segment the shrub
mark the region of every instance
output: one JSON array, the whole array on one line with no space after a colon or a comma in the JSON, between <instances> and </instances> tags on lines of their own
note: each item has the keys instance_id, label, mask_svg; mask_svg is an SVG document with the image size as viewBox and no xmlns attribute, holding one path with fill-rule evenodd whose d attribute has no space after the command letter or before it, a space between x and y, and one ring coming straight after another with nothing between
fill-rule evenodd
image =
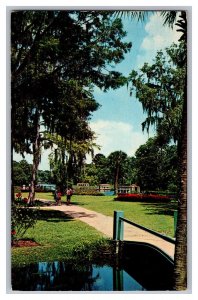
<instances>
[{"instance_id":1,"label":"shrub","mask_svg":"<svg viewBox=\"0 0 198 300\"><path fill-rule=\"evenodd\" d=\"M20 193L21 191L21 187L19 186L14 186L14 193Z\"/></svg>"},{"instance_id":2,"label":"shrub","mask_svg":"<svg viewBox=\"0 0 198 300\"><path fill-rule=\"evenodd\" d=\"M11 237L12 241L21 239L26 232L30 227L34 227L37 221L38 213L39 212L35 209L30 208L26 207L22 207L15 204L17 203L13 203L12 205L11 218Z\"/></svg>"},{"instance_id":3,"label":"shrub","mask_svg":"<svg viewBox=\"0 0 198 300\"><path fill-rule=\"evenodd\" d=\"M141 202L145 201L152 202L166 202L170 201L170 197L161 195L153 194L118 194L118 195L115 199L115 200L130 201L136 201Z\"/></svg>"},{"instance_id":4,"label":"shrub","mask_svg":"<svg viewBox=\"0 0 198 300\"><path fill-rule=\"evenodd\" d=\"M98 196L104 196L104 194L100 192L99 193L96 189L88 188L75 188L74 193L74 195L83 195Z\"/></svg>"}]
</instances>

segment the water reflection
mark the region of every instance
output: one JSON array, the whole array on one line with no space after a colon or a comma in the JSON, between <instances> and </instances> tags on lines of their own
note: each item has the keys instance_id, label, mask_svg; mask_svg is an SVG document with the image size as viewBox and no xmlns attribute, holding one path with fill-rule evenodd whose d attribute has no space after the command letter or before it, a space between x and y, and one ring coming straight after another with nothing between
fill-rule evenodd
<instances>
[{"instance_id":1,"label":"water reflection","mask_svg":"<svg viewBox=\"0 0 198 300\"><path fill-rule=\"evenodd\" d=\"M173 261L154 247L147 244L131 242L124 242L121 248L121 255L119 260L117 259L111 263L111 266L106 264L105 265L93 263L70 263L62 261L46 262L41 262L21 268L13 268L12 273L12 286L13 290L30 291L127 291L158 290L156 291L172 290L173 282Z\"/></svg>"},{"instance_id":2,"label":"water reflection","mask_svg":"<svg viewBox=\"0 0 198 300\"><path fill-rule=\"evenodd\" d=\"M56 261L51 263L47 262L40 262L37 264L31 265L27 267L13 269L12 274L12 286L13 290L34 291L122 291L143 290L143 287L125 271L116 267L106 266L99 266L94 264L86 265L74 265L63 262Z\"/></svg>"}]
</instances>

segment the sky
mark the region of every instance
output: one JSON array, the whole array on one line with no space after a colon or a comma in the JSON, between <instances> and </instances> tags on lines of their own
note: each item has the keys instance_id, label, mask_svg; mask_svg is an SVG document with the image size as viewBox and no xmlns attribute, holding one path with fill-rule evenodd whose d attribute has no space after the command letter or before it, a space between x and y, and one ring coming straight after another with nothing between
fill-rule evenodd
<instances>
[{"instance_id":1,"label":"sky","mask_svg":"<svg viewBox=\"0 0 198 300\"><path fill-rule=\"evenodd\" d=\"M94 90L94 96L96 100L101 106L97 111L93 113L89 123L90 127L95 133L97 138L95 141L101 147L100 150L96 149L94 154L101 153L107 156L114 151L120 150L124 152L129 156L133 156L140 145L144 144L148 138L154 136L154 130L150 129L149 136L147 132L143 133L142 130L141 123L145 120L146 116L143 112L142 107L136 98L130 96L129 90L124 86L118 89L105 92L96 87ZM115 70L122 72L126 77L133 69L137 70L146 62L151 63L155 56L158 50L164 49L169 46L174 42L177 42L180 35L174 28L172 29L167 26L163 26L163 18L158 14L149 14L144 23L133 20L125 16L123 19L124 30L127 32L127 36L123 39L128 42L132 42L132 48L129 53L126 54L124 59L120 64L116 65ZM45 170L49 170L48 157L50 150L48 151L43 151L39 169ZM18 161L22 159L20 155L15 154L13 159ZM32 158L30 155L26 155L26 160L30 163L32 163ZM87 155L87 162L91 163L91 158Z\"/></svg>"},{"instance_id":2,"label":"sky","mask_svg":"<svg viewBox=\"0 0 198 300\"><path fill-rule=\"evenodd\" d=\"M146 116L143 112L141 103L134 97L131 97L129 91L125 85L124 87L114 90L110 90L107 94L96 88L94 94L97 101L101 104L101 108L93 114L90 126L98 137L97 139L97 143L102 146L101 150L96 150L95 153L101 152L106 156L112 152L117 150L121 150L125 152L130 156L133 156L138 147L146 142L148 138L154 136L154 130L151 129L148 136L147 132L143 133L141 123L145 120ZM137 22L125 17L123 21L125 30L127 31L127 36L126 40L132 42L132 49L125 57L124 61L117 66L116 70L120 71L127 76L133 69L137 70L146 62L151 63L157 51L169 46L174 42L177 42L180 34L174 29L171 29L163 26L163 21L160 15L156 14L151 14L148 18L145 23Z\"/></svg>"}]
</instances>

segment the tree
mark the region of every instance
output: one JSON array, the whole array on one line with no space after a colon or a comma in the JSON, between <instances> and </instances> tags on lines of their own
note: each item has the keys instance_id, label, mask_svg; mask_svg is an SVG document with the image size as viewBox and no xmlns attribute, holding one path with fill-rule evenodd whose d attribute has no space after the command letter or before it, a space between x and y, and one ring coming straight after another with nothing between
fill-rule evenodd
<instances>
[{"instance_id":1,"label":"tree","mask_svg":"<svg viewBox=\"0 0 198 300\"><path fill-rule=\"evenodd\" d=\"M101 153L99 153L95 155L93 159L93 164L95 167L97 171L98 183L101 184L103 183L104 184L111 182L111 178L109 178L108 161L108 159Z\"/></svg>"},{"instance_id":2,"label":"tree","mask_svg":"<svg viewBox=\"0 0 198 300\"><path fill-rule=\"evenodd\" d=\"M12 13L11 24L12 28L11 45L12 54L11 58L12 82L12 148L21 153L33 153L32 190L32 201L34 197L34 188L41 152L40 153L42 139L40 135L40 126L42 122L49 132L59 134L66 140L72 141L74 132L80 133L87 125L87 117L98 107L92 96L91 89L94 84L105 90L118 87L124 83L125 79L119 72L108 70L107 65L110 64L114 65L120 62L131 47L131 43L121 42L125 35L120 19L113 20L110 12L76 11L16 11ZM76 107L81 107L81 115L76 119ZM85 102L88 108L84 109Z\"/></svg>"},{"instance_id":3,"label":"tree","mask_svg":"<svg viewBox=\"0 0 198 300\"><path fill-rule=\"evenodd\" d=\"M19 162L13 161L13 175L12 179L13 181L13 185L20 186L25 185L29 185L30 183L31 177L31 173L32 165L28 164L26 160L22 160Z\"/></svg>"},{"instance_id":4,"label":"tree","mask_svg":"<svg viewBox=\"0 0 198 300\"><path fill-rule=\"evenodd\" d=\"M49 156L50 168L52 173L53 181L59 186L61 190L64 190L68 184L76 184L85 174L84 173L86 154L88 153L93 155L94 148L100 147L92 141L92 136L93 132L88 128L87 134L85 128L84 130L79 138L75 139L76 134L68 142L60 136L56 134L45 134L46 138L50 143L52 148L52 152ZM90 134L90 138L88 140L88 133ZM86 133L87 137L85 138Z\"/></svg>"},{"instance_id":5,"label":"tree","mask_svg":"<svg viewBox=\"0 0 198 300\"><path fill-rule=\"evenodd\" d=\"M116 193L118 192L118 186L119 182L122 178L123 174L124 166L127 160L127 154L121 151L114 151L116 152L112 152L107 158L108 162L108 167L110 174L110 175L113 180L115 194Z\"/></svg>"},{"instance_id":6,"label":"tree","mask_svg":"<svg viewBox=\"0 0 198 300\"><path fill-rule=\"evenodd\" d=\"M184 99L184 94L183 87L185 79L185 68L178 65L173 59L173 54L180 53L183 43L178 46L174 45L168 49L166 49L166 53L159 50L151 66L146 62L139 72L132 71L129 77L129 81L131 81L131 96L135 89L136 94L135 95L142 104L143 111L147 113L146 119L142 124L142 130L146 129L148 132L150 125L155 125L159 141L163 144L168 143L171 139L177 142L180 140L181 132L181 124L182 106Z\"/></svg>"},{"instance_id":7,"label":"tree","mask_svg":"<svg viewBox=\"0 0 198 300\"><path fill-rule=\"evenodd\" d=\"M51 176L51 172L47 170L38 170L38 182L43 183L49 184L54 183L52 178Z\"/></svg>"},{"instance_id":8,"label":"tree","mask_svg":"<svg viewBox=\"0 0 198 300\"><path fill-rule=\"evenodd\" d=\"M178 28L177 30L182 32L180 39L183 44L183 48L174 59L174 63L181 67L185 69L183 84L183 98L181 114L180 133L178 150L180 161L179 175L180 179L180 191L179 196L178 217L178 221L176 235L175 258L174 279L175 277L174 290L182 290L186 289L187 285L187 74L186 70L187 66L187 26L186 11L179 12L173 11L168 12L164 11L160 14L164 16L164 24L167 24L172 27L174 22ZM177 22L176 20L178 14L180 18Z\"/></svg>"},{"instance_id":9,"label":"tree","mask_svg":"<svg viewBox=\"0 0 198 300\"><path fill-rule=\"evenodd\" d=\"M170 186L172 188L171 192L177 191L178 182L177 178L178 174L178 161L177 150L175 145L170 146L168 145L162 145L164 146L159 145L157 138L149 138L145 144L140 146L137 150L135 154L135 165L137 182L141 187L142 190L150 191L161 190L169 190Z\"/></svg>"}]
</instances>

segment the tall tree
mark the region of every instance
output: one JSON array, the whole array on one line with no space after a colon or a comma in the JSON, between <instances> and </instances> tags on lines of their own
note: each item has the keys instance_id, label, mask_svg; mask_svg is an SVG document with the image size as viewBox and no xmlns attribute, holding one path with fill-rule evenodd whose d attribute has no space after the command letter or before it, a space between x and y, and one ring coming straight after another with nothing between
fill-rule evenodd
<instances>
[{"instance_id":1,"label":"tall tree","mask_svg":"<svg viewBox=\"0 0 198 300\"><path fill-rule=\"evenodd\" d=\"M31 175L32 165L28 164L29 163L25 160L21 160L20 162L13 161L13 175L12 179L13 181L13 185L16 186L29 185L31 179Z\"/></svg>"},{"instance_id":2,"label":"tall tree","mask_svg":"<svg viewBox=\"0 0 198 300\"><path fill-rule=\"evenodd\" d=\"M174 286L175 290L183 290L187 288L187 69L187 20L185 11L180 12L172 11L164 11L160 14L164 16L164 24L167 24L172 27L175 23L179 30L182 34L179 41L183 43L183 46L181 50L177 52L177 56L174 57L173 62L178 66L185 70L183 80L183 87L182 91L183 97L181 113L181 122L179 127L180 131L178 143L178 153L180 160L180 190L178 212L178 221L176 235L175 258L175 263L174 274L175 282ZM155 118L148 121L154 123L156 120ZM179 13L179 21L177 19ZM176 77L173 78L177 81Z\"/></svg>"},{"instance_id":3,"label":"tall tree","mask_svg":"<svg viewBox=\"0 0 198 300\"><path fill-rule=\"evenodd\" d=\"M118 185L120 180L122 179L124 167L126 163L127 159L127 155L125 152L121 151L114 151L116 152L112 152L107 158L109 171L113 180L114 188L115 193L118 193Z\"/></svg>"},{"instance_id":4,"label":"tall tree","mask_svg":"<svg viewBox=\"0 0 198 300\"><path fill-rule=\"evenodd\" d=\"M78 105L82 107L85 99L90 99L92 85L95 84L106 91L109 87L116 88L124 83L124 78L119 72L108 70L107 65L119 63L124 57L124 53L128 52L131 47L131 43L121 42L126 33L123 30L120 19L113 20L110 12L76 11L20 11L12 12L11 25L11 46L12 54L11 58L12 98L12 148L21 153L33 153L32 200L34 196L35 173L38 168L40 153L40 141L39 128L41 120L50 132L56 132L66 139L71 140L71 132L78 131L82 126L86 127L87 114L96 109L96 103L92 100L93 108L89 110L82 109L82 114L76 119L75 109ZM74 104L71 112L71 103Z\"/></svg>"},{"instance_id":5,"label":"tall tree","mask_svg":"<svg viewBox=\"0 0 198 300\"><path fill-rule=\"evenodd\" d=\"M109 177L108 166L108 160L105 155L101 154L103 153L99 153L95 155L93 159L93 163L96 168L97 171L98 183L101 183L105 184L110 182L111 181Z\"/></svg>"},{"instance_id":6,"label":"tall tree","mask_svg":"<svg viewBox=\"0 0 198 300\"><path fill-rule=\"evenodd\" d=\"M135 154L135 167L137 182L141 187L141 190L145 190L149 191L156 190L167 190L172 187L173 188L172 192L177 191L178 179L177 181L178 171L178 164L177 147L174 145L171 146L167 145L160 145L157 138L150 138L145 144L140 146L137 150Z\"/></svg>"}]
</instances>

